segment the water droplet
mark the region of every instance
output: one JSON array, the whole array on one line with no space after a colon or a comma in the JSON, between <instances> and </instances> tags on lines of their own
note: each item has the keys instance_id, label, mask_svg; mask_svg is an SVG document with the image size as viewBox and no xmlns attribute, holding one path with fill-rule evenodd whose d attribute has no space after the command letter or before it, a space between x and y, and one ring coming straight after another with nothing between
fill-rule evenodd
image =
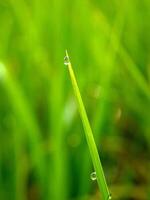
<instances>
[{"instance_id":1,"label":"water droplet","mask_svg":"<svg viewBox=\"0 0 150 200\"><path fill-rule=\"evenodd\" d=\"M111 200L112 198L111 193L108 197L108 200Z\"/></svg>"},{"instance_id":2,"label":"water droplet","mask_svg":"<svg viewBox=\"0 0 150 200\"><path fill-rule=\"evenodd\" d=\"M91 180L94 181L97 179L96 172L92 172L90 176Z\"/></svg>"},{"instance_id":3,"label":"water droplet","mask_svg":"<svg viewBox=\"0 0 150 200\"><path fill-rule=\"evenodd\" d=\"M67 56L65 56L64 59L64 64L67 65L70 63L69 57Z\"/></svg>"}]
</instances>

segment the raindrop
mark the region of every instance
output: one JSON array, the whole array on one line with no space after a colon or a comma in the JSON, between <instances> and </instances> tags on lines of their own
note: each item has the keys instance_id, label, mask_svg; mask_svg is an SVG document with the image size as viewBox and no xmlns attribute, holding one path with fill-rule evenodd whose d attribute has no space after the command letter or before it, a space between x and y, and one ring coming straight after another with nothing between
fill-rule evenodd
<instances>
[{"instance_id":1,"label":"raindrop","mask_svg":"<svg viewBox=\"0 0 150 200\"><path fill-rule=\"evenodd\" d=\"M108 200L111 200L112 198L111 193L108 197Z\"/></svg>"},{"instance_id":2,"label":"raindrop","mask_svg":"<svg viewBox=\"0 0 150 200\"><path fill-rule=\"evenodd\" d=\"M90 176L91 180L94 181L97 179L96 172L92 172Z\"/></svg>"},{"instance_id":3,"label":"raindrop","mask_svg":"<svg viewBox=\"0 0 150 200\"><path fill-rule=\"evenodd\" d=\"M70 63L69 57L67 56L65 56L64 59L64 64L67 65Z\"/></svg>"}]
</instances>

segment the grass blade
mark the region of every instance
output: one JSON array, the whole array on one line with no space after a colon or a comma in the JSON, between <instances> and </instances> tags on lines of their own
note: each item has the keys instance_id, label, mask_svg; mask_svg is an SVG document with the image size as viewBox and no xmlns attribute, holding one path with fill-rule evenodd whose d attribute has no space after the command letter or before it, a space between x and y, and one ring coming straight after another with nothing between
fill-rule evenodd
<instances>
[{"instance_id":1,"label":"grass blade","mask_svg":"<svg viewBox=\"0 0 150 200\"><path fill-rule=\"evenodd\" d=\"M84 129L89 149L94 167L96 173L98 185L100 190L102 194L103 199L106 200L110 199L110 194L108 188L103 170L101 163L96 145L94 139L92 131L86 112L80 93L75 76L74 72L72 68L71 63L69 60L69 57L67 51L66 52L65 63L68 67L69 72L73 88L76 98L78 105L79 112L80 114Z\"/></svg>"}]
</instances>

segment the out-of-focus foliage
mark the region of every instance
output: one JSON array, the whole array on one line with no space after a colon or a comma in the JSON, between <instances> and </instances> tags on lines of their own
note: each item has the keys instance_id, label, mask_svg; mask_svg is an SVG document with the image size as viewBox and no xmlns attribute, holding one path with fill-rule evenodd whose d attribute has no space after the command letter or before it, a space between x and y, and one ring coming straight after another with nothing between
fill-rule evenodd
<instances>
[{"instance_id":1,"label":"out-of-focus foliage","mask_svg":"<svg viewBox=\"0 0 150 200\"><path fill-rule=\"evenodd\" d=\"M121 1L117 0L108 1L100 0L77 0L73 1L65 0L0 0L0 7L0 200L93 200L100 199L97 183L90 180L90 175L93 169L86 141L84 137L82 124L78 114L77 108L67 70L63 62L66 48L69 53L92 127L97 145L101 155L101 159L106 177L113 199L125 199L146 200L150 198L150 162L149 158L150 152L150 39L150 0L125 0Z\"/></svg>"}]
</instances>

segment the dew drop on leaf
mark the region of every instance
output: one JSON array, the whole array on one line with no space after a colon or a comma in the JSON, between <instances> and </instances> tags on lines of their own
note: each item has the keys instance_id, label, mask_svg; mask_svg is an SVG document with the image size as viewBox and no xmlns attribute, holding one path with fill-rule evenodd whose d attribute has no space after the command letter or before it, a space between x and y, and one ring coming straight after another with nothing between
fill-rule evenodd
<instances>
[{"instance_id":1,"label":"dew drop on leaf","mask_svg":"<svg viewBox=\"0 0 150 200\"><path fill-rule=\"evenodd\" d=\"M70 63L69 57L67 56L65 56L64 59L64 64L67 65Z\"/></svg>"},{"instance_id":2,"label":"dew drop on leaf","mask_svg":"<svg viewBox=\"0 0 150 200\"><path fill-rule=\"evenodd\" d=\"M94 181L97 179L96 172L92 172L90 176L91 180Z\"/></svg>"}]
</instances>

